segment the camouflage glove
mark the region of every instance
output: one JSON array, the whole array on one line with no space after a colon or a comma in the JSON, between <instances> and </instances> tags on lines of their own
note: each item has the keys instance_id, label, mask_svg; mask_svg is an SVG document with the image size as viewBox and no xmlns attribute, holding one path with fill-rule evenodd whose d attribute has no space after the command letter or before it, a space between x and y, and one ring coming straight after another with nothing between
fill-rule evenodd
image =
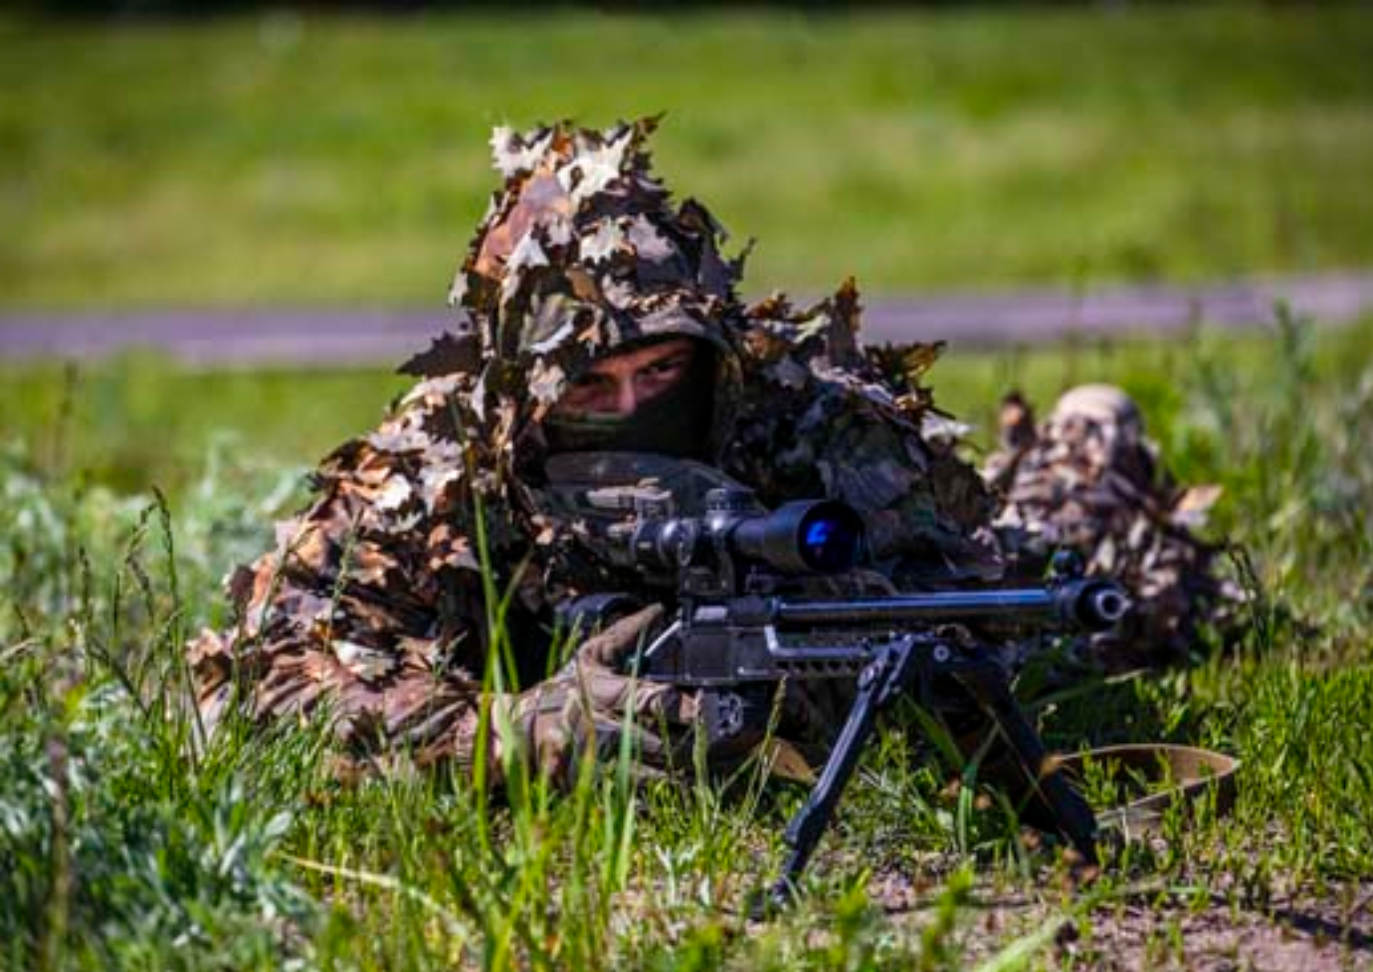
<instances>
[{"instance_id":1,"label":"camouflage glove","mask_svg":"<svg viewBox=\"0 0 1373 972\"><path fill-rule=\"evenodd\" d=\"M588 749L602 763L616 758L627 732L639 770L652 777L669 768L697 714L696 696L667 685L643 681L621 673L624 664L664 612L657 604L620 620L585 642L570 662L551 679L515 696L499 696L493 703L493 729L508 725L508 735L494 730L496 765L502 765L504 742L513 740L534 771L548 776L560 785L570 786Z\"/></svg>"}]
</instances>

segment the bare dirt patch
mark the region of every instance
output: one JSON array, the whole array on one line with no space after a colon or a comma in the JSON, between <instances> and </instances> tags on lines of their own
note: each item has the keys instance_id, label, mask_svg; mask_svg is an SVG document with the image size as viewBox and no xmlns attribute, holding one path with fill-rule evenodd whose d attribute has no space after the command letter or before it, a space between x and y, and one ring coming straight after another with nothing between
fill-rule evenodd
<instances>
[{"instance_id":1,"label":"bare dirt patch","mask_svg":"<svg viewBox=\"0 0 1373 972\"><path fill-rule=\"evenodd\" d=\"M1162 969L1207 972L1342 972L1373 969L1373 881L1352 882L1317 890L1310 887L1274 895L1263 902L1244 902L1241 895L1200 887L1165 887L1110 895L1110 900L1074 917L1070 915L1073 897L1048 876L1038 888L1027 891L980 885L969 904L977 917L959 930L965 957L971 962L982 962L1012 942L1052 926L1053 943L1037 959L1049 968L1119 972ZM926 883L890 874L875 880L870 889L875 900L896 922L910 929L923 929L933 920L934 902Z\"/></svg>"},{"instance_id":2,"label":"bare dirt patch","mask_svg":"<svg viewBox=\"0 0 1373 972\"><path fill-rule=\"evenodd\" d=\"M1277 898L1261 908L1247 908L1230 903L1223 895L1209 894L1199 901L1137 902L1103 908L1092 914L1085 934L1073 931L1061 935L1057 953L1062 967L1110 970L1159 969L1205 970L1209 972L1292 972L1321 972L1373 968L1373 916L1369 907L1373 885L1359 884L1328 890L1323 896L1308 892Z\"/></svg>"}]
</instances>

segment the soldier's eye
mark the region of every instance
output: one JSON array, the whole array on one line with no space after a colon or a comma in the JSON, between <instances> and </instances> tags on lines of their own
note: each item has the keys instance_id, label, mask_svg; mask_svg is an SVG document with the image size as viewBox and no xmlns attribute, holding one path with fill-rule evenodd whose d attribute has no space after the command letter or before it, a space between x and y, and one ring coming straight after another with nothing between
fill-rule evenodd
<instances>
[{"instance_id":1,"label":"soldier's eye","mask_svg":"<svg viewBox=\"0 0 1373 972\"><path fill-rule=\"evenodd\" d=\"M646 370L652 375L659 376L670 374L683 369L687 363L687 359L683 356L675 356L650 364Z\"/></svg>"},{"instance_id":2,"label":"soldier's eye","mask_svg":"<svg viewBox=\"0 0 1373 972\"><path fill-rule=\"evenodd\" d=\"M592 373L581 375L572 382L572 387L583 390L600 389L613 387L614 381L606 376Z\"/></svg>"}]
</instances>

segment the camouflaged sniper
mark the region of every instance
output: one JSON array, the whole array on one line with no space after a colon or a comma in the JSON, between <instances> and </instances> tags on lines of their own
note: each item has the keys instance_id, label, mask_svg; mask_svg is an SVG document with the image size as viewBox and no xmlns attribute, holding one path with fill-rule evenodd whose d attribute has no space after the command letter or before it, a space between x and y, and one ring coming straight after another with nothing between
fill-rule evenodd
<instances>
[{"instance_id":1,"label":"camouflaged sniper","mask_svg":"<svg viewBox=\"0 0 1373 972\"><path fill-rule=\"evenodd\" d=\"M453 328L401 369L419 379L376 430L337 448L314 472L314 500L298 516L277 526L277 546L228 581L238 620L228 631L204 631L189 647L202 716L212 728L232 703L259 720L327 712L348 753L368 765L402 751L422 763L471 763L479 713L480 679L491 645L477 540L480 515L496 592L514 591L506 625L525 685L545 676L553 605L573 594L624 587L586 545L584 524L560 515L547 487L545 420L570 378L601 356L647 337L687 334L715 349L714 413L705 458L756 491L763 503L822 496L842 499L863 512L880 562L896 580L909 584L994 573L997 561L984 529L992 504L978 476L944 443L921 435L934 406L921 381L934 349L860 349L856 336L860 308L852 281L812 308L796 308L779 294L747 308L735 292L742 266L720 254L724 232L704 207L690 198L676 204L651 170L645 143L656 122L648 119L598 132L560 124L521 134L498 128L491 142L503 181L457 273L451 294L458 318ZM540 699L540 713L569 701Z\"/></svg>"},{"instance_id":2,"label":"camouflaged sniper","mask_svg":"<svg viewBox=\"0 0 1373 972\"><path fill-rule=\"evenodd\" d=\"M1155 444L1147 438L1138 406L1117 387L1087 384L1062 395L1047 422L1036 426L1032 407L1016 392L1004 398L1001 411L1001 448L989 458L985 474L1003 502L993 523L1011 572L1028 577L1042 571L1055 550L1072 549L1084 559L1088 573L1114 577L1129 589L1135 607L1117 630L1074 643L1080 660L1111 673L1186 660L1198 642L1200 625L1210 622L1224 636L1242 599L1236 586L1215 573L1216 548L1194 535L1220 493L1218 486L1179 487L1162 464Z\"/></svg>"}]
</instances>

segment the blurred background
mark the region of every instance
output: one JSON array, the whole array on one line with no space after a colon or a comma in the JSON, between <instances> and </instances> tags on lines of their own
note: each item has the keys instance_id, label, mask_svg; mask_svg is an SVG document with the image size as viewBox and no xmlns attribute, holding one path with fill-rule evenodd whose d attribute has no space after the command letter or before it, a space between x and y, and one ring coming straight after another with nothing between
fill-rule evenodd
<instances>
[{"instance_id":1,"label":"blurred background","mask_svg":"<svg viewBox=\"0 0 1373 972\"><path fill-rule=\"evenodd\" d=\"M286 6L74 1L9 5L0 21L0 440L35 462L78 465L91 480L123 489L183 485L218 435L265 459L308 465L335 442L370 425L401 386L387 366L449 319L443 300L454 268L497 180L486 147L492 126L568 118L590 125L666 111L654 148L657 167L675 193L705 200L740 245L757 238L745 286L750 297L778 288L816 297L853 273L875 314L878 337L948 337L952 352L932 375L941 400L986 427L998 391L1011 379L1053 387L1094 376L1120 344L1164 325L1263 322L1269 296L1295 296L1333 319L1366 315L1373 248L1373 7L1349 4L1023 4L829 7L656 4L644 8L535 5ZM1168 392L1139 378L1137 393L1163 404ZM1085 311L1097 297L1116 310L1097 320Z\"/></svg>"}]
</instances>

